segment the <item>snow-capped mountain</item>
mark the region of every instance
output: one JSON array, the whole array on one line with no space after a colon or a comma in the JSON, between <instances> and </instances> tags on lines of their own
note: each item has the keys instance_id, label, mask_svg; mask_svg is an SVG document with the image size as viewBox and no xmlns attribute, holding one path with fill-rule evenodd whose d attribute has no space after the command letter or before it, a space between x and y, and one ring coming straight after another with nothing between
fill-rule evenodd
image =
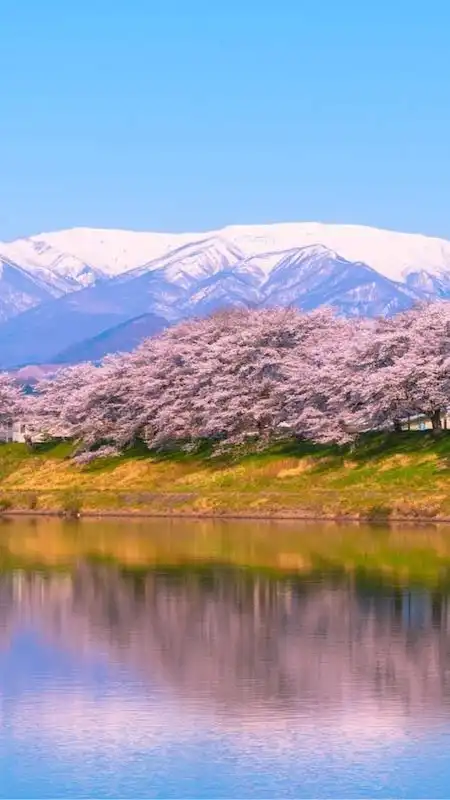
<instances>
[{"instance_id":1,"label":"snow-capped mountain","mask_svg":"<svg viewBox=\"0 0 450 800\"><path fill-rule=\"evenodd\" d=\"M360 225L335 225L313 222L300 222L269 225L232 225L217 231L202 233L173 234L80 228L35 236L12 243L16 246L24 242L50 246L54 251L71 256L107 275L117 275L159 258L178 248L196 241L219 238L230 246L235 247L247 256L306 247L313 244L321 244L350 261L361 261L392 280L401 281L410 273L425 271L434 275L441 275L450 272L450 241L422 235L383 230ZM21 260L11 254L11 259L25 266ZM50 266L48 259L44 266Z\"/></svg>"},{"instance_id":2,"label":"snow-capped mountain","mask_svg":"<svg viewBox=\"0 0 450 800\"><path fill-rule=\"evenodd\" d=\"M423 271L435 276L450 275L450 241L418 234L412 234L378 229L365 226L315 223L283 223L283 224L252 226L230 226L221 231L222 236L245 252L257 253L286 250L320 244L337 253L349 261L364 263L391 280L405 281L408 275Z\"/></svg>"},{"instance_id":3,"label":"snow-capped mountain","mask_svg":"<svg viewBox=\"0 0 450 800\"><path fill-rule=\"evenodd\" d=\"M114 276L152 262L185 245L207 240L217 239L247 256L283 251L321 244L350 261L363 262L391 280L404 281L409 274L425 272L438 277L450 274L450 241L418 234L403 233L355 225L343 225L306 222L262 225L229 226L217 231L198 233L154 233L113 230L78 228L43 234L0 245L0 253L24 267L41 265L54 271L63 270L65 275L73 274L69 265L84 264L104 275Z\"/></svg>"},{"instance_id":4,"label":"snow-capped mountain","mask_svg":"<svg viewBox=\"0 0 450 800\"><path fill-rule=\"evenodd\" d=\"M410 306L412 293L404 286L389 280L364 263L348 261L322 245L313 245L286 252L272 270L267 280L263 285L264 306L283 306L294 305L309 310L321 305L332 305L344 314L370 316L391 314Z\"/></svg>"},{"instance_id":5,"label":"snow-capped mountain","mask_svg":"<svg viewBox=\"0 0 450 800\"><path fill-rule=\"evenodd\" d=\"M10 260L19 265L33 275L43 276L49 282L64 289L68 286L73 290L83 285L90 285L102 277L107 277L107 274L83 261L75 255L57 249L43 240L37 239L22 239L9 243L0 243L0 256Z\"/></svg>"},{"instance_id":6,"label":"snow-capped mountain","mask_svg":"<svg viewBox=\"0 0 450 800\"><path fill-rule=\"evenodd\" d=\"M233 266L244 258L244 254L235 246L218 236L213 236L177 247L164 256L149 261L137 268L125 273L125 280L142 275L148 272L155 272L159 270L164 270L165 279L186 289L194 286L199 282Z\"/></svg>"},{"instance_id":7,"label":"snow-capped mountain","mask_svg":"<svg viewBox=\"0 0 450 800\"><path fill-rule=\"evenodd\" d=\"M0 323L26 310L71 291L75 288L74 284L60 277L56 277L42 269L32 272L28 271L12 261L0 256Z\"/></svg>"},{"instance_id":8,"label":"snow-capped mountain","mask_svg":"<svg viewBox=\"0 0 450 800\"><path fill-rule=\"evenodd\" d=\"M394 314L419 300L450 296L450 241L359 226L289 223L259 226L231 226L210 233L196 234L141 233L126 231L76 229L41 235L0 245L0 367L36 362L50 362L62 351L87 354L99 351L98 337L120 349L121 335L131 342L127 324L139 317L148 321L132 325L133 337L141 330L160 327L194 315L204 315L227 306L293 305L307 309L330 304L343 314L360 315Z\"/></svg>"},{"instance_id":9,"label":"snow-capped mountain","mask_svg":"<svg viewBox=\"0 0 450 800\"><path fill-rule=\"evenodd\" d=\"M46 245L53 251L74 257L80 262L87 264L105 275L114 276L141 266L146 263L162 256L179 247L207 237L209 234L176 234L154 233L101 229L75 228L31 237L26 241L39 246Z\"/></svg>"}]
</instances>

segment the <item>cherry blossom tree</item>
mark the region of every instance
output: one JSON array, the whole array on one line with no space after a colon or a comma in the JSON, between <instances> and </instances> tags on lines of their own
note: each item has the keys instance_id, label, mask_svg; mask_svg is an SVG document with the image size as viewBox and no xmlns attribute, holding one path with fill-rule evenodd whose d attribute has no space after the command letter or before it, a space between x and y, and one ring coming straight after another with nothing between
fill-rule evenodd
<instances>
[{"instance_id":1,"label":"cherry blossom tree","mask_svg":"<svg viewBox=\"0 0 450 800\"><path fill-rule=\"evenodd\" d=\"M356 344L353 384L359 384L362 401L362 410L367 426L372 428L390 426L398 429L402 419L415 414L429 415L435 430L441 428L441 416L448 406L450 399L450 305L444 301L428 305L423 305L388 320L380 320L376 322L371 336L362 339Z\"/></svg>"},{"instance_id":2,"label":"cherry blossom tree","mask_svg":"<svg viewBox=\"0 0 450 800\"><path fill-rule=\"evenodd\" d=\"M344 443L354 438L362 424L356 415L361 401L357 388L352 381L354 370L352 352L355 340L363 325L355 321L335 317L329 312L324 312L314 319L314 324L286 360L284 367L284 378L278 387L279 397L287 426L298 436L320 442Z\"/></svg>"},{"instance_id":3,"label":"cherry blossom tree","mask_svg":"<svg viewBox=\"0 0 450 800\"><path fill-rule=\"evenodd\" d=\"M450 398L450 304L442 302L415 308L390 319L346 320L325 309L305 314L295 309L233 310L181 323L148 340L131 353L107 357L100 365L84 364L67 368L37 385L34 397L27 399L29 416L35 426L51 436L69 436L80 441L86 450L108 454L142 440L152 449L174 443L191 448L206 438L224 446L254 441L263 444L281 435L293 435L321 442L350 442L366 430L400 427L402 419L413 414L428 414L437 430ZM7 392L18 393L9 378L0 376L0 412L15 407Z\"/></svg>"},{"instance_id":4,"label":"cherry blossom tree","mask_svg":"<svg viewBox=\"0 0 450 800\"><path fill-rule=\"evenodd\" d=\"M4 425L13 422L16 417L20 415L23 404L23 393L21 387L16 383L11 375L7 373L0 373L0 424Z\"/></svg>"}]
</instances>

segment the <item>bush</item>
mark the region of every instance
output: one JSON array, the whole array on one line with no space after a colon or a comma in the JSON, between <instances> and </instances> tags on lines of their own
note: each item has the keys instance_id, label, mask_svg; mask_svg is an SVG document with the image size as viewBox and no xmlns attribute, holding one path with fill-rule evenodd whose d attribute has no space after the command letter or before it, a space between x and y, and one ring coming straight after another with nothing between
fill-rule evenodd
<instances>
[{"instance_id":1,"label":"bush","mask_svg":"<svg viewBox=\"0 0 450 800\"><path fill-rule=\"evenodd\" d=\"M366 516L366 520L369 522L378 523L384 523L388 522L393 510L390 506L379 505L375 505L370 508Z\"/></svg>"},{"instance_id":2,"label":"bush","mask_svg":"<svg viewBox=\"0 0 450 800\"><path fill-rule=\"evenodd\" d=\"M38 505L38 495L33 492L28 495L27 499L28 509L33 510L37 509Z\"/></svg>"},{"instance_id":3,"label":"bush","mask_svg":"<svg viewBox=\"0 0 450 800\"><path fill-rule=\"evenodd\" d=\"M77 493L72 491L65 494L62 499L61 509L64 515L70 518L77 518L80 514L82 507L82 501L80 495Z\"/></svg>"},{"instance_id":4,"label":"bush","mask_svg":"<svg viewBox=\"0 0 450 800\"><path fill-rule=\"evenodd\" d=\"M10 509L11 509L12 505L13 505L12 501L9 497L5 496L1 496L3 497L0 497L0 512L4 512Z\"/></svg>"}]
</instances>

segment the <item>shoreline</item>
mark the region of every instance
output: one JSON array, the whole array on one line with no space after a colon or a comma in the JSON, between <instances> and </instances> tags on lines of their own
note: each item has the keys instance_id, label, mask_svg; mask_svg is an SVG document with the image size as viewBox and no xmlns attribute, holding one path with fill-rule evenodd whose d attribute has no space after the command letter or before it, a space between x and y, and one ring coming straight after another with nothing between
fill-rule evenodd
<instances>
[{"instance_id":1,"label":"shoreline","mask_svg":"<svg viewBox=\"0 0 450 800\"><path fill-rule=\"evenodd\" d=\"M35 509L11 509L0 511L0 519L19 517L59 518L66 521L80 521L84 519L148 519L201 520L205 519L213 521L222 520L272 521L331 522L338 524L347 524L345 523L372 525L408 524L427 525L450 524L450 516L408 516L382 515L378 516L350 515L309 515L305 513L293 514L282 513L260 514L245 512L204 513L194 512L164 512L136 510L86 510L73 514L56 509L39 510Z\"/></svg>"},{"instance_id":2,"label":"shoreline","mask_svg":"<svg viewBox=\"0 0 450 800\"><path fill-rule=\"evenodd\" d=\"M429 525L450 525L450 436L437 440L433 436L408 434L400 437L377 434L362 438L356 451L295 442L276 444L258 453L230 454L221 461L211 461L208 453L189 455L176 451L160 456L146 452L127 453L82 467L72 461L73 442L51 443L33 452L18 444L0 445L0 518L53 517L68 519L137 519L278 521L376 525L406 524Z\"/></svg>"}]
</instances>

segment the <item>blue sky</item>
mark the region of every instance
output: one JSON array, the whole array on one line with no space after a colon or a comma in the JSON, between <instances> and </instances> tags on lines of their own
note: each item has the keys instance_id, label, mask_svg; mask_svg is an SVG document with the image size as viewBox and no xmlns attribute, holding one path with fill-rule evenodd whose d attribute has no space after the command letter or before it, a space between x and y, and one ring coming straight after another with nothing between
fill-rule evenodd
<instances>
[{"instance_id":1,"label":"blue sky","mask_svg":"<svg viewBox=\"0 0 450 800\"><path fill-rule=\"evenodd\" d=\"M364 3L345 0L29 0L0 0L0 80L1 90L0 161L0 239L80 225L157 230L203 230L231 223L314 220L370 224L450 237L450 3L397 0Z\"/></svg>"}]
</instances>

